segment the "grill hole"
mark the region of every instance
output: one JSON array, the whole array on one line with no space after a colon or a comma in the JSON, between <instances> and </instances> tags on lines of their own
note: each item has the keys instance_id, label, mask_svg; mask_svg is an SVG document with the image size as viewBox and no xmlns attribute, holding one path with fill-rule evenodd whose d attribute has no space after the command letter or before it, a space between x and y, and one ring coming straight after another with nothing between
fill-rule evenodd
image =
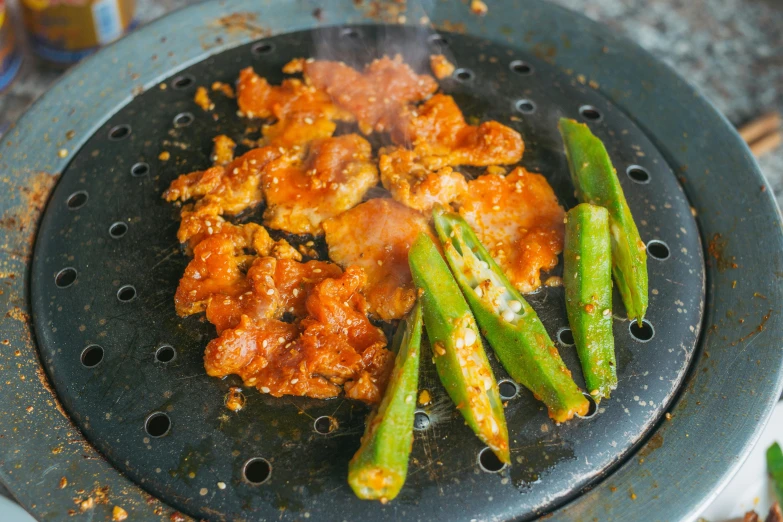
<instances>
[{"instance_id":1,"label":"grill hole","mask_svg":"<svg viewBox=\"0 0 783 522\"><path fill-rule=\"evenodd\" d=\"M88 368L93 368L97 366L103 360L104 354L104 350L101 346L95 345L90 345L83 350L81 354L80 358L82 365Z\"/></svg>"},{"instance_id":2,"label":"grill hole","mask_svg":"<svg viewBox=\"0 0 783 522\"><path fill-rule=\"evenodd\" d=\"M175 127L179 128L186 127L190 125L194 122L195 118L193 114L189 112L184 112L179 114L174 118L173 123Z\"/></svg>"},{"instance_id":3,"label":"grill hole","mask_svg":"<svg viewBox=\"0 0 783 522\"><path fill-rule=\"evenodd\" d=\"M171 426L171 421L167 414L162 412L156 412L147 417L145 424L145 430L147 434L154 438L163 437L169 433Z\"/></svg>"},{"instance_id":4,"label":"grill hole","mask_svg":"<svg viewBox=\"0 0 783 522\"><path fill-rule=\"evenodd\" d=\"M650 182L650 175L648 171L642 167L637 165L629 166L626 172L629 178L633 181L640 184L646 184Z\"/></svg>"},{"instance_id":5,"label":"grill hole","mask_svg":"<svg viewBox=\"0 0 783 522\"><path fill-rule=\"evenodd\" d=\"M504 379L498 383L499 391L501 399L506 400L512 399L516 397L519 391L517 385L512 381L508 379Z\"/></svg>"},{"instance_id":6,"label":"grill hole","mask_svg":"<svg viewBox=\"0 0 783 522\"><path fill-rule=\"evenodd\" d=\"M271 476L272 470L271 464L266 459L257 457L247 461L243 468L243 476L246 481L254 485L259 485L269 480Z\"/></svg>"},{"instance_id":7,"label":"grill hole","mask_svg":"<svg viewBox=\"0 0 783 522\"><path fill-rule=\"evenodd\" d=\"M587 413L583 416L578 415L576 416L583 419L587 419L591 418L596 414L598 409L597 404L591 395L587 393L582 393L589 402L589 408Z\"/></svg>"},{"instance_id":8,"label":"grill hole","mask_svg":"<svg viewBox=\"0 0 783 522\"><path fill-rule=\"evenodd\" d=\"M532 74L533 70L532 66L525 62L520 60L516 60L511 62L509 66L512 71L518 74L523 75L527 75Z\"/></svg>"},{"instance_id":9,"label":"grill hole","mask_svg":"<svg viewBox=\"0 0 783 522\"><path fill-rule=\"evenodd\" d=\"M78 191L69 196L67 200L67 205L70 210L75 210L84 206L88 200L88 193L85 191Z\"/></svg>"},{"instance_id":10,"label":"grill hole","mask_svg":"<svg viewBox=\"0 0 783 522\"><path fill-rule=\"evenodd\" d=\"M468 69L460 68L455 71L454 75L459 81L464 82L468 82L474 78L474 73Z\"/></svg>"},{"instance_id":11,"label":"grill hole","mask_svg":"<svg viewBox=\"0 0 783 522\"><path fill-rule=\"evenodd\" d=\"M516 109L520 112L524 114L531 114L535 112L536 108L535 103L530 100L523 99L516 102Z\"/></svg>"},{"instance_id":12,"label":"grill hole","mask_svg":"<svg viewBox=\"0 0 783 522\"><path fill-rule=\"evenodd\" d=\"M194 84L195 79L192 75L184 74L186 75L181 75L177 77L173 80L171 86L176 90L183 90Z\"/></svg>"},{"instance_id":13,"label":"grill hole","mask_svg":"<svg viewBox=\"0 0 783 522\"><path fill-rule=\"evenodd\" d=\"M176 357L176 351L172 346L168 345L163 345L156 350L155 357L155 361L162 363L167 363L173 361Z\"/></svg>"},{"instance_id":14,"label":"grill hole","mask_svg":"<svg viewBox=\"0 0 783 522\"><path fill-rule=\"evenodd\" d=\"M478 462L481 469L486 472L491 473L495 473L501 471L505 466L488 446L480 451L478 457Z\"/></svg>"},{"instance_id":15,"label":"grill hole","mask_svg":"<svg viewBox=\"0 0 783 522\"><path fill-rule=\"evenodd\" d=\"M66 267L58 272L55 277L55 284L60 288L66 288L72 285L75 281L77 276L77 270L71 267Z\"/></svg>"},{"instance_id":16,"label":"grill hole","mask_svg":"<svg viewBox=\"0 0 783 522\"><path fill-rule=\"evenodd\" d=\"M574 345L574 341L573 334L570 328L565 327L558 330L557 335L558 340L562 346L570 346Z\"/></svg>"},{"instance_id":17,"label":"grill hole","mask_svg":"<svg viewBox=\"0 0 783 522\"><path fill-rule=\"evenodd\" d=\"M601 114L595 107L588 105L580 107L579 111L583 118L593 121L599 121L603 118Z\"/></svg>"},{"instance_id":18,"label":"grill hole","mask_svg":"<svg viewBox=\"0 0 783 522\"><path fill-rule=\"evenodd\" d=\"M351 28L346 28L348 29L344 29L341 33L342 38L354 39L358 39L361 37L360 36L359 32L355 29Z\"/></svg>"},{"instance_id":19,"label":"grill hole","mask_svg":"<svg viewBox=\"0 0 783 522\"><path fill-rule=\"evenodd\" d=\"M313 426L315 431L320 434L325 435L330 433L334 431L338 428L338 424L337 420L330 416L321 416L314 420Z\"/></svg>"},{"instance_id":20,"label":"grill hole","mask_svg":"<svg viewBox=\"0 0 783 522\"><path fill-rule=\"evenodd\" d=\"M131 285L125 285L118 290L117 294L117 298L122 302L130 302L136 297L137 293L135 288Z\"/></svg>"},{"instance_id":21,"label":"grill hole","mask_svg":"<svg viewBox=\"0 0 783 522\"><path fill-rule=\"evenodd\" d=\"M414 415L414 421L413 426L414 430L421 431L428 429L431 425L431 421L429 416L426 412L422 411L416 411Z\"/></svg>"},{"instance_id":22,"label":"grill hole","mask_svg":"<svg viewBox=\"0 0 783 522\"><path fill-rule=\"evenodd\" d=\"M150 168L148 164L143 162L135 163L131 168L131 172L132 176L139 177L146 175L150 172Z\"/></svg>"},{"instance_id":23,"label":"grill hole","mask_svg":"<svg viewBox=\"0 0 783 522\"><path fill-rule=\"evenodd\" d=\"M448 39L441 35L437 34L434 34L429 37L429 41L432 46L438 48L443 48L448 47L449 43Z\"/></svg>"},{"instance_id":24,"label":"grill hole","mask_svg":"<svg viewBox=\"0 0 783 522\"><path fill-rule=\"evenodd\" d=\"M670 256L670 250L667 244L662 241L658 240L651 240L647 245L646 249L648 254L652 257L658 260L667 260Z\"/></svg>"},{"instance_id":25,"label":"grill hole","mask_svg":"<svg viewBox=\"0 0 783 522\"><path fill-rule=\"evenodd\" d=\"M131 129L130 125L123 124L113 127L109 132L109 136L110 140L117 141L127 138L131 133Z\"/></svg>"},{"instance_id":26,"label":"grill hole","mask_svg":"<svg viewBox=\"0 0 783 522\"><path fill-rule=\"evenodd\" d=\"M648 342L653 338L655 333L652 324L647 321L648 320L643 320L642 326L639 326L635 320L630 322L629 329L631 336L636 340L640 342Z\"/></svg>"},{"instance_id":27,"label":"grill hole","mask_svg":"<svg viewBox=\"0 0 783 522\"><path fill-rule=\"evenodd\" d=\"M251 48L251 54L258 56L268 54L274 51L275 47L273 43L266 42L255 43Z\"/></svg>"},{"instance_id":28,"label":"grill hole","mask_svg":"<svg viewBox=\"0 0 783 522\"><path fill-rule=\"evenodd\" d=\"M128 230L128 225L123 222L117 222L112 224L109 229L109 233L111 237L116 239L120 238L126 234Z\"/></svg>"}]
</instances>

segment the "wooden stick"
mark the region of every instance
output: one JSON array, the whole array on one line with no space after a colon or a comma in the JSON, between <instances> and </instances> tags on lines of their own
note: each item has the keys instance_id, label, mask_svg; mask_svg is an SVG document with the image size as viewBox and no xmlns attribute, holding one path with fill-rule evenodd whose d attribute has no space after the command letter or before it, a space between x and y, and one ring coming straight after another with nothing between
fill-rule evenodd
<instances>
[{"instance_id":1,"label":"wooden stick","mask_svg":"<svg viewBox=\"0 0 783 522\"><path fill-rule=\"evenodd\" d=\"M778 147L783 141L783 133L779 130L762 137L749 144L750 149L755 157L759 157L766 153L771 151Z\"/></svg>"},{"instance_id":2,"label":"wooden stick","mask_svg":"<svg viewBox=\"0 0 783 522\"><path fill-rule=\"evenodd\" d=\"M739 133L745 142L750 144L758 139L779 129L781 125L781 118L779 112L773 111L765 114L753 120L739 129Z\"/></svg>"}]
</instances>

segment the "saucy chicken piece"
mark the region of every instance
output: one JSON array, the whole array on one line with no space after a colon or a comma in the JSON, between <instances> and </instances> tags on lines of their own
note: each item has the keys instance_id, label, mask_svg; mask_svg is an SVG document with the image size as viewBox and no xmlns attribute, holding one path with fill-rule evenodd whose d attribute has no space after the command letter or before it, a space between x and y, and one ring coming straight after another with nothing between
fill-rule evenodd
<instances>
[{"instance_id":1,"label":"saucy chicken piece","mask_svg":"<svg viewBox=\"0 0 783 522\"><path fill-rule=\"evenodd\" d=\"M516 288L523 292L532 292L541 286L540 271L553 269L558 263L558 255L563 249L565 214L548 182L542 175L529 172L519 166L506 176L495 174L486 174L468 183L468 189L459 200L459 212L475 230L479 238Z\"/></svg>"},{"instance_id":2,"label":"saucy chicken piece","mask_svg":"<svg viewBox=\"0 0 783 522\"><path fill-rule=\"evenodd\" d=\"M322 222L347 210L358 204L366 192L378 183L377 167L371 159L371 145L356 133L313 141L303 162L292 156L283 156L263 170L263 187L268 207L264 214L265 223L270 227L297 234L322 234Z\"/></svg>"},{"instance_id":3,"label":"saucy chicken piece","mask_svg":"<svg viewBox=\"0 0 783 522\"><path fill-rule=\"evenodd\" d=\"M417 296L408 264L408 250L422 231L433 234L425 216L390 199L372 199L325 222L324 226L330 259L344 267L355 265L363 268L367 276L367 282L362 292L368 300L370 312L387 321L401 318L412 308Z\"/></svg>"},{"instance_id":4,"label":"saucy chicken piece","mask_svg":"<svg viewBox=\"0 0 783 522\"><path fill-rule=\"evenodd\" d=\"M225 166L217 165L205 170L182 175L173 181L164 193L166 201L184 201L203 198L199 205L211 204L220 209L220 214L234 215L259 204L264 199L260 185L262 169L270 162L284 155L286 151L279 148L267 146L251 150Z\"/></svg>"},{"instance_id":5,"label":"saucy chicken piece","mask_svg":"<svg viewBox=\"0 0 783 522\"><path fill-rule=\"evenodd\" d=\"M524 149L524 144L518 132L495 121L484 122L477 126L468 125L461 111L453 98L447 95L437 94L418 107L408 107L401 113L391 131L392 140L399 145L411 145L421 159L422 164L429 170L435 170L447 166L467 165L476 166L485 166L501 164L514 164L521 160Z\"/></svg>"},{"instance_id":6,"label":"saucy chicken piece","mask_svg":"<svg viewBox=\"0 0 783 522\"><path fill-rule=\"evenodd\" d=\"M269 319L252 320L244 314L236 327L224 330L218 338L210 342L205 353L205 367L209 375L219 377L238 373L245 383L273 396L300 395L321 398L338 396L344 384L347 396L370 403L377 403L387 383L394 355L386 349L386 339L382 331L371 324L366 317L366 303L358 290L364 285L364 273L360 268L352 267L339 277L325 279L313 287L305 302L309 316L296 325Z\"/></svg>"},{"instance_id":7,"label":"saucy chicken piece","mask_svg":"<svg viewBox=\"0 0 783 522\"><path fill-rule=\"evenodd\" d=\"M294 114L310 117L314 119L323 118L329 120L352 121L352 115L334 104L329 94L311 85L307 85L299 79L285 79L280 86L271 86L266 79L256 74L252 67L241 70L237 85L237 100L240 111L250 118L258 118L283 120Z\"/></svg>"},{"instance_id":8,"label":"saucy chicken piece","mask_svg":"<svg viewBox=\"0 0 783 522\"><path fill-rule=\"evenodd\" d=\"M305 146L315 140L331 137L335 131L336 125L333 121L323 118L312 118L306 115L296 114L271 125L265 125L262 129L263 143L271 146L295 149Z\"/></svg>"},{"instance_id":9,"label":"saucy chicken piece","mask_svg":"<svg viewBox=\"0 0 783 522\"><path fill-rule=\"evenodd\" d=\"M463 175L446 166L437 171L431 171L424 167L420 158L414 151L400 148L381 149L379 165L382 184L389 191L395 200L411 208L424 212L429 212L436 203L447 205L462 195L467 190L468 185Z\"/></svg>"},{"instance_id":10,"label":"saucy chicken piece","mask_svg":"<svg viewBox=\"0 0 783 522\"><path fill-rule=\"evenodd\" d=\"M238 249L243 249L247 252L263 256L272 256L278 259L292 259L297 261L302 259L302 254L284 239L274 241L263 226L255 223L249 223L236 225L228 222L220 216L221 210L219 206L212 204L207 205L187 206L181 211L181 221L177 236L181 243L186 244L188 253L192 253L195 246L206 238L215 234L226 234L230 235Z\"/></svg>"},{"instance_id":11,"label":"saucy chicken piece","mask_svg":"<svg viewBox=\"0 0 783 522\"><path fill-rule=\"evenodd\" d=\"M281 319L287 314L291 320L301 319L306 316L305 301L314 285L328 278L341 276L342 271L336 264L319 261L313 261L302 263L286 259L279 260L272 257L258 257L251 265L243 282L244 293L213 294L209 299L206 311L207 320L215 325L219 334L226 329L236 327L244 314L253 320L266 319Z\"/></svg>"},{"instance_id":12,"label":"saucy chicken piece","mask_svg":"<svg viewBox=\"0 0 783 522\"><path fill-rule=\"evenodd\" d=\"M258 260L255 256L265 256L260 259L275 259L266 256L275 256L279 262L297 263L301 258L301 254L284 240L274 241L262 226L254 223L239 225L216 221L204 221L210 223L213 233L206 233L193 247L193 258L186 268L175 295L175 307L178 314L183 317L204 311L213 295L221 295L227 298L236 298L251 290L253 279L249 276ZM334 265L317 266L311 267L332 275ZM248 276L243 272L249 267Z\"/></svg>"},{"instance_id":13,"label":"saucy chicken piece","mask_svg":"<svg viewBox=\"0 0 783 522\"><path fill-rule=\"evenodd\" d=\"M430 66L434 76L439 80L451 76L455 70L455 66L442 54L430 55Z\"/></svg>"},{"instance_id":14,"label":"saucy chicken piece","mask_svg":"<svg viewBox=\"0 0 783 522\"><path fill-rule=\"evenodd\" d=\"M237 244L242 242L239 237L220 233L206 238L196 245L193 252L194 256L186 268L175 295L175 307L178 314L183 317L204 311L211 297L217 294L237 297L247 291L248 287L247 281L243 272L252 262L255 256L243 254L243 247Z\"/></svg>"},{"instance_id":15,"label":"saucy chicken piece","mask_svg":"<svg viewBox=\"0 0 783 522\"><path fill-rule=\"evenodd\" d=\"M397 55L392 59L388 57L377 59L367 65L362 73L342 62L298 59L292 61L283 68L285 73L303 72L308 83L319 90L329 94L338 106L348 111L356 117L361 131L365 134L388 131L397 117L402 108L409 104L423 100L435 92L438 86L435 80L429 75L418 75Z\"/></svg>"}]
</instances>

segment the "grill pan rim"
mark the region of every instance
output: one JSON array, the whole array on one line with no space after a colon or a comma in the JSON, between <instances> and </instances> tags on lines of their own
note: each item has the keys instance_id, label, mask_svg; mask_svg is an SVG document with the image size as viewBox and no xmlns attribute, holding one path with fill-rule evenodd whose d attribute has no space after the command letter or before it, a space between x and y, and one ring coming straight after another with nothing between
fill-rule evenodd
<instances>
[{"instance_id":1,"label":"grill pan rim","mask_svg":"<svg viewBox=\"0 0 783 522\"><path fill-rule=\"evenodd\" d=\"M134 519L159 519L143 490L122 477L79 437L78 431L56 410L40 370L30 324L22 314L30 312L26 263L32 254L32 239L41 208L30 208L30 201L20 190L34 173L60 172L69 160L58 156L60 148L78 149L97 127L128 101L133 83L130 70L120 74L112 60L135 59L166 35L168 48L178 50L174 56L139 64L139 83L151 88L161 79L209 55L264 36L261 31L230 31L216 26L214 21L230 12L260 12L262 21L282 21L275 32L287 32L315 25L307 7L317 7L315 2L282 5L269 13L247 0L223 5L217 1L189 7L173 15L180 25L202 28L171 35L167 16L96 55L69 73L24 116L0 146L0 168L9 175L11 189L0 203L1 214L26 216L25 230L8 230L8 244L1 258L4 271L20 274L5 291L6 303L18 311L0 321L0 337L12 341L3 351L21 350L24 354L1 372L4 378L17 384L0 386L0 399L8 406L0 430L5 442L0 447L0 478L38 519L59 519L72 504L72 493L53 488L61 473L45 473L45 486L35 485L53 462L57 468L70 469L69 480L89 491L95 481L111 487L113 503L124 506ZM527 18L519 23L536 29L529 40L513 42L527 53L551 46L557 51L555 62L565 68L571 68L600 83L603 94L628 114L650 114L633 118L676 166L687 165L684 189L696 207L710 199L715 180L733 181L732 193L744 206L752 205L766 227L748 224L728 222L722 217L700 212L703 241L722 231L731 245L767 245L767 251L757 253L762 262L752 266L754 289L778 303L783 296L773 272L781 263L768 255L783 250L780 215L769 190L759 191L766 184L749 152L725 118L681 78L636 45L606 34L605 28L575 13L533 0L493 5L496 13L523 9ZM730 369L734 355L713 346L721 341L707 331L699 348L711 351L710 364L700 356L673 412L678 421L666 424L658 431L667 442L639 466L639 454L618 468L610 478L555 514L554 518L628 518L643 505L625 492L629 487L664 519L688 519L730 479L757 438L783 387L780 352L774 350L783 330L779 317L771 316L765 337L760 335L754 349L768 348L763 365L741 359ZM715 436L720 429L700 427L699 421L722 412L720 396L708 394L705 367L721 378L720 370L759 380L755 395L738 387L737 403L752 422L737 424L723 449L732 448L721 462L702 461L702 479L688 484L688 492L673 480L652 488L654 481L685 469L689 450L706 443L699 433ZM754 319L761 308L741 290L730 294L729 276L708 265L708 301L706 326L719 320L729 298L752 309ZM502 21L489 14L485 19L466 15L464 5L439 5L432 18L435 23L459 19L469 32L503 41ZM668 110L682 119L667 122L648 107L655 97L689 106L693 112ZM363 22L362 13L349 6L331 8L327 13L329 24ZM639 84L624 85L622 80L605 72L615 60L636 72ZM103 87L113 87L99 100L78 84L81 80L104 79ZM680 133L660 132L672 125L696 138L703 127L712 130L684 150ZM708 140L720 145L711 176L702 173L707 162ZM202 48L204 34L222 37L222 42L209 49ZM559 36L566 27L575 35L567 53ZM43 175L36 202L49 194L42 179L55 180L53 175ZM725 327L722 335L747 334L747 329ZM741 246L732 246L732 252L751 266ZM78 138L70 142L62 138L72 129ZM24 437L11 430L20 426L29 430ZM45 132L54 137L49 141L43 139ZM47 449L61 447L56 454ZM614 496L608 488L619 488Z\"/></svg>"}]
</instances>

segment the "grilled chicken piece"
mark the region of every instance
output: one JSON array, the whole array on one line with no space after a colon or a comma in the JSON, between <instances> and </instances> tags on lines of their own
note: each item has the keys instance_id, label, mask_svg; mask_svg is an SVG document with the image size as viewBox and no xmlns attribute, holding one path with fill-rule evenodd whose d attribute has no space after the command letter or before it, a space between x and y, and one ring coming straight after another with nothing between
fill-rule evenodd
<instances>
[{"instance_id":1,"label":"grilled chicken piece","mask_svg":"<svg viewBox=\"0 0 783 522\"><path fill-rule=\"evenodd\" d=\"M344 267L353 265L362 267L368 276L363 292L368 301L371 313L386 321L402 318L412 307L417 298L408 263L408 252L412 244L422 231L434 236L425 216L390 199L372 199L325 222L324 226L330 259Z\"/></svg>"},{"instance_id":2,"label":"grilled chicken piece","mask_svg":"<svg viewBox=\"0 0 783 522\"><path fill-rule=\"evenodd\" d=\"M235 225L227 221L220 216L221 209L215 205L202 205L195 208L188 206L182 209L180 227L178 231L178 238L181 243L187 244L187 251L191 253L197 244L207 237L217 234L227 234L231 236L237 248L243 249L249 254L255 254L263 256L272 256L278 259L292 259L298 261L302 259L302 255L284 239L274 241L263 226L253 223Z\"/></svg>"},{"instance_id":3,"label":"grilled chicken piece","mask_svg":"<svg viewBox=\"0 0 783 522\"><path fill-rule=\"evenodd\" d=\"M348 397L371 403L378 403L390 374L394 354L385 349L386 339L382 331L371 324L366 317L366 302L358 291L364 284L364 274L360 268L352 267L339 277L325 279L312 288L306 300L306 306L309 316L296 325L269 319L252 320L246 315L242 316L237 327L224 330L220 337L210 342L205 353L205 367L209 375L220 377L234 373L240 375L245 383L273 396L302 395L319 398L335 397L343 384Z\"/></svg>"},{"instance_id":4,"label":"grilled chicken piece","mask_svg":"<svg viewBox=\"0 0 783 522\"><path fill-rule=\"evenodd\" d=\"M519 133L506 126L494 121L488 121L476 126L468 125L461 111L453 98L447 95L437 94L418 107L407 107L396 120L391 130L391 136L394 143L405 146L412 146L421 160L422 165L429 170L458 165L485 166L517 163L522 159L524 144Z\"/></svg>"},{"instance_id":5,"label":"grilled chicken piece","mask_svg":"<svg viewBox=\"0 0 783 522\"><path fill-rule=\"evenodd\" d=\"M347 210L358 204L366 192L378 183L377 168L371 158L371 146L366 140L355 134L314 141L303 161L292 155L283 156L266 167L263 173L263 187L268 207L264 214L265 223L270 227L297 234L322 234L322 222Z\"/></svg>"},{"instance_id":6,"label":"grilled chicken piece","mask_svg":"<svg viewBox=\"0 0 783 522\"><path fill-rule=\"evenodd\" d=\"M486 174L468 183L468 189L458 201L459 212L475 230L479 238L516 288L523 292L533 292L541 286L540 271L553 269L558 263L558 254L562 251L564 236L564 212L547 180L539 174L531 173L519 166L506 177L496 174Z\"/></svg>"},{"instance_id":7,"label":"grilled chicken piece","mask_svg":"<svg viewBox=\"0 0 783 522\"><path fill-rule=\"evenodd\" d=\"M436 203L447 205L461 196L468 188L467 182L462 174L454 171L451 167L444 167L437 171L431 171L424 167L420 157L413 151L401 148L388 148L381 151L379 165L383 186L387 189L395 200L411 208L424 212L429 212Z\"/></svg>"},{"instance_id":8,"label":"grilled chicken piece","mask_svg":"<svg viewBox=\"0 0 783 522\"><path fill-rule=\"evenodd\" d=\"M328 93L338 106L348 111L356 117L361 131L365 134L388 131L392 126L399 113L405 106L425 99L436 91L438 86L435 80L429 75L418 75L397 55L393 59L386 57L374 60L361 72L341 62L297 59L286 65L283 70L287 73L303 72L307 82L318 90Z\"/></svg>"},{"instance_id":9,"label":"grilled chicken piece","mask_svg":"<svg viewBox=\"0 0 783 522\"><path fill-rule=\"evenodd\" d=\"M244 314L253 320L266 319L281 319L286 315L291 319L301 319L306 316L305 301L313 286L327 278L340 276L343 272L337 265L320 261L313 261L302 263L286 259L280 260L270 257L258 257L251 265L243 282L244 292L238 295L236 291L228 294L214 294L209 298L206 313L207 319L216 326L218 333L226 329L236 327Z\"/></svg>"},{"instance_id":10,"label":"grilled chicken piece","mask_svg":"<svg viewBox=\"0 0 783 522\"><path fill-rule=\"evenodd\" d=\"M322 118L334 121L349 121L353 119L351 114L335 105L328 93L311 85L307 85L298 79L285 79L280 86L271 86L266 79L256 74L252 67L241 70L237 85L237 100L239 108L247 117L269 119L283 120L294 114L305 116L309 116L314 119Z\"/></svg>"},{"instance_id":11,"label":"grilled chicken piece","mask_svg":"<svg viewBox=\"0 0 783 522\"><path fill-rule=\"evenodd\" d=\"M186 201L200 198L199 205L215 205L223 215L234 215L259 204L264 199L260 185L261 172L269 162L284 155L285 151L277 147L261 147L250 151L225 166L216 165L206 170L178 176L164 193L164 198L168 201Z\"/></svg>"}]
</instances>

